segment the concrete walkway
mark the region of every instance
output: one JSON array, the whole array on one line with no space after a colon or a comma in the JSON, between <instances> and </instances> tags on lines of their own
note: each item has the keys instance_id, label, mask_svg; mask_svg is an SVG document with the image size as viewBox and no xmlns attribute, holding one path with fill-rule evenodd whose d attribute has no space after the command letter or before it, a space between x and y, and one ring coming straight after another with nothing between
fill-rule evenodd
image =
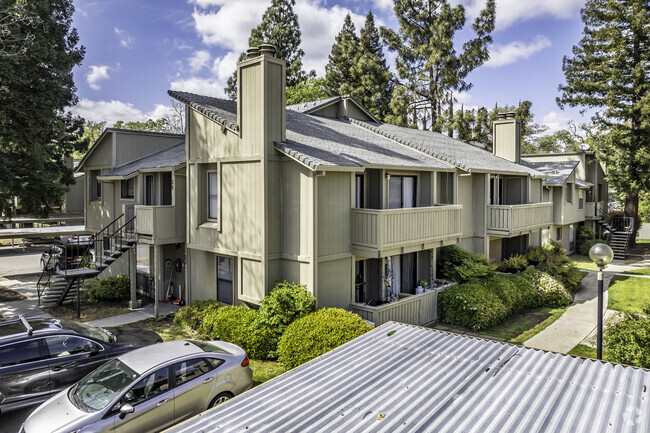
<instances>
[{"instance_id":1,"label":"concrete walkway","mask_svg":"<svg viewBox=\"0 0 650 433\"><path fill-rule=\"evenodd\" d=\"M595 344L596 339L597 317L597 271L589 271L588 275L583 279L581 288L576 294L573 303L558 320L538 334L525 342L524 345L528 347L562 353L567 353L579 343ZM650 267L650 259L630 260L625 261L615 260L607 267L604 273L604 296L603 303L605 310L608 304L608 294L607 289L613 276L631 270ZM617 312L606 309L604 317L605 325L616 316ZM627 273L625 276L634 276Z\"/></svg>"}]
</instances>

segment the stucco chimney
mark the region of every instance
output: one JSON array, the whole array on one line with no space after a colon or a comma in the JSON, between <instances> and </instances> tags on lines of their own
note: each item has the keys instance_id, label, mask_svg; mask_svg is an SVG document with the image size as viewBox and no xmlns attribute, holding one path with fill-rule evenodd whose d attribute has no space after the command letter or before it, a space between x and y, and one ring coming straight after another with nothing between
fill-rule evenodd
<instances>
[{"instance_id":1,"label":"stucco chimney","mask_svg":"<svg viewBox=\"0 0 650 433\"><path fill-rule=\"evenodd\" d=\"M498 114L498 119L493 124L493 154L500 157L516 163L520 163L521 143L521 122L515 118L515 112L503 112Z\"/></svg>"},{"instance_id":2,"label":"stucco chimney","mask_svg":"<svg viewBox=\"0 0 650 433\"><path fill-rule=\"evenodd\" d=\"M285 87L286 79L286 68L285 61L274 57L275 47L269 44L263 44L258 47L252 47L247 50L247 59L239 63L237 71L238 89L238 122L242 137L244 141L254 146L257 152L264 152L268 155L275 155L274 141L286 141L286 91ZM256 146L264 143L264 150Z\"/></svg>"}]
</instances>

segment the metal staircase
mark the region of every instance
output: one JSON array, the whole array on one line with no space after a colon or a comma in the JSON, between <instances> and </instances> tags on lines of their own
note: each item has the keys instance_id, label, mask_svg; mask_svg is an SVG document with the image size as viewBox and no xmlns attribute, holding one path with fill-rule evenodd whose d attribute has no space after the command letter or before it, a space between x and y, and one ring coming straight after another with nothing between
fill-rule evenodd
<instances>
[{"instance_id":1,"label":"metal staircase","mask_svg":"<svg viewBox=\"0 0 650 433\"><path fill-rule=\"evenodd\" d=\"M628 250L634 227L634 218L630 217L609 217L609 215L601 209L597 209L597 215L601 217L597 221L599 225L608 231L607 243L613 250L615 259L623 259L627 258Z\"/></svg>"},{"instance_id":2,"label":"metal staircase","mask_svg":"<svg viewBox=\"0 0 650 433\"><path fill-rule=\"evenodd\" d=\"M67 248L77 248L81 245L86 247L83 254L79 260L73 263L65 260L63 268L57 266L55 270L50 270L52 257L50 256L37 284L37 293L39 301L39 306L49 307L72 303L77 295L77 288L80 282L86 279L95 277L117 260L126 252L135 246L134 222L135 216L125 222L125 216L122 214L98 232L93 235L90 241L82 241L78 239L76 243L63 245L65 257L67 257Z\"/></svg>"}]
</instances>

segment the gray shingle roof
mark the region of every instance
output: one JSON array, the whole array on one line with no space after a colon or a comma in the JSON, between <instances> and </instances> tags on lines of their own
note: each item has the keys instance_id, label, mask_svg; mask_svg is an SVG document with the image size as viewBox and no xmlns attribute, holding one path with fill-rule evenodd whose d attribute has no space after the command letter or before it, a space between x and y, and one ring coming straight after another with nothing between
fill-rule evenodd
<instances>
[{"instance_id":1,"label":"gray shingle roof","mask_svg":"<svg viewBox=\"0 0 650 433\"><path fill-rule=\"evenodd\" d=\"M287 141L283 143L276 143L276 149L296 159L315 170L321 167L359 167L379 165L393 167L443 169L452 170L453 166L423 153L377 135L343 120L308 115L287 111Z\"/></svg>"},{"instance_id":2,"label":"gray shingle roof","mask_svg":"<svg viewBox=\"0 0 650 433\"><path fill-rule=\"evenodd\" d=\"M187 92L168 90L168 94L173 98L188 105L208 117L234 131L238 131L237 118L237 106L235 101L199 95Z\"/></svg>"},{"instance_id":3,"label":"gray shingle roof","mask_svg":"<svg viewBox=\"0 0 650 433\"><path fill-rule=\"evenodd\" d=\"M244 394L169 430L170 433L221 432L391 432L488 433L492 432L561 433L650 432L650 371L559 354L397 323L389 322L326 354L252 389Z\"/></svg>"},{"instance_id":4,"label":"gray shingle roof","mask_svg":"<svg viewBox=\"0 0 650 433\"><path fill-rule=\"evenodd\" d=\"M360 121L352 119L353 123L358 124L376 133L393 139L408 146L418 149L438 158L448 162L461 169L468 171L476 170L481 171L530 175L534 177L545 177L545 175L535 170L496 156L475 146L439 133L408 128L393 125Z\"/></svg>"},{"instance_id":5,"label":"gray shingle roof","mask_svg":"<svg viewBox=\"0 0 650 433\"><path fill-rule=\"evenodd\" d=\"M544 185L553 186L559 186L564 185L577 166L579 165L579 161L566 161L540 162L521 159L521 164L527 166L543 173L549 176L543 183Z\"/></svg>"},{"instance_id":6,"label":"gray shingle roof","mask_svg":"<svg viewBox=\"0 0 650 433\"><path fill-rule=\"evenodd\" d=\"M319 109L327 106L342 99L341 95L328 98L324 99L315 101L305 102L297 104L288 105L287 108L289 110L296 111L301 113L308 114Z\"/></svg>"},{"instance_id":7,"label":"gray shingle roof","mask_svg":"<svg viewBox=\"0 0 650 433\"><path fill-rule=\"evenodd\" d=\"M185 143L183 142L178 144L123 165L103 174L99 178L116 177L128 177L136 173L140 170L173 168L185 162Z\"/></svg>"},{"instance_id":8,"label":"gray shingle roof","mask_svg":"<svg viewBox=\"0 0 650 433\"><path fill-rule=\"evenodd\" d=\"M589 188L593 186L594 184L590 182L577 179L576 180L576 186L578 186L580 188Z\"/></svg>"}]
</instances>

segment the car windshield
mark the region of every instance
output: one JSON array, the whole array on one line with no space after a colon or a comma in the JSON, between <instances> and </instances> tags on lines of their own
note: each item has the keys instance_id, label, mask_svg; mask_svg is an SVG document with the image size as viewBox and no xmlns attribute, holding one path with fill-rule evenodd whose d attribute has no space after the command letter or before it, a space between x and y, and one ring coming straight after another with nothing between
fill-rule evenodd
<instances>
[{"instance_id":1,"label":"car windshield","mask_svg":"<svg viewBox=\"0 0 650 433\"><path fill-rule=\"evenodd\" d=\"M80 380L77 386L71 389L70 399L79 409L91 412L100 410L104 408L139 376L138 374L118 359L112 359Z\"/></svg>"},{"instance_id":2,"label":"car windshield","mask_svg":"<svg viewBox=\"0 0 650 433\"><path fill-rule=\"evenodd\" d=\"M67 329L84 336L96 339L107 343L111 343L111 335L100 328L92 326L77 322L72 321L65 319L59 319L58 322L62 329Z\"/></svg>"}]
</instances>

